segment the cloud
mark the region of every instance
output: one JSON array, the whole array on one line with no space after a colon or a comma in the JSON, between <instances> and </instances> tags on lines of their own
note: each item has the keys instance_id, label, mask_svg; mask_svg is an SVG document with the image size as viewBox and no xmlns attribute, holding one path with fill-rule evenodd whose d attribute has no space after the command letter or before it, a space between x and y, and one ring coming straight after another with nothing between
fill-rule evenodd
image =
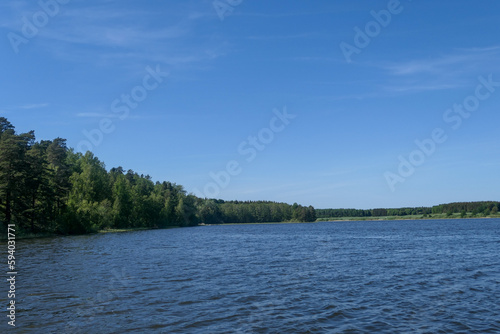
<instances>
[{"instance_id":1,"label":"cloud","mask_svg":"<svg viewBox=\"0 0 500 334\"><path fill-rule=\"evenodd\" d=\"M220 49L228 47L214 36L200 42L199 35L195 33L200 19L209 16L199 10L197 2L195 8L183 2L171 3L156 7L124 4L113 1L87 4L82 1L73 1L67 5L60 6L60 12L52 18L49 24L40 29L36 37L38 47L55 58L70 62L89 63L102 67L115 66L127 67L127 71L136 64L142 68L144 63L154 62L167 65L183 67L211 60L226 53ZM41 8L35 4L26 4L21 8L11 6L9 17L20 17L16 20L5 21L0 24L12 31L21 34L22 22L20 18L24 15L29 16Z\"/></svg>"},{"instance_id":2,"label":"cloud","mask_svg":"<svg viewBox=\"0 0 500 334\"><path fill-rule=\"evenodd\" d=\"M383 88L386 92L395 94L400 93L409 93L416 92L433 91L446 90L459 88L468 87L468 85L456 82L457 83L444 83L440 84L438 83L432 84L434 83L422 84L401 84L397 86L383 86Z\"/></svg>"},{"instance_id":3,"label":"cloud","mask_svg":"<svg viewBox=\"0 0 500 334\"><path fill-rule=\"evenodd\" d=\"M78 24L83 28L75 27L72 29L48 30L43 32L43 36L49 39L60 42L93 46L97 46L129 48L133 48L147 45L153 43L181 37L186 34L186 29L176 26L159 29L148 29L144 27L136 26L125 26L105 24L85 24L81 22Z\"/></svg>"},{"instance_id":4,"label":"cloud","mask_svg":"<svg viewBox=\"0 0 500 334\"><path fill-rule=\"evenodd\" d=\"M83 112L81 113L77 113L76 115L77 117L86 118L115 118L119 116L120 115L115 114L111 114L92 112Z\"/></svg>"},{"instance_id":5,"label":"cloud","mask_svg":"<svg viewBox=\"0 0 500 334\"><path fill-rule=\"evenodd\" d=\"M297 34L275 35L271 35L251 36L247 37L248 39L255 40L262 40L266 41L271 40L295 39L307 38L307 39L311 38L320 37L328 37L317 33L299 33Z\"/></svg>"},{"instance_id":6,"label":"cloud","mask_svg":"<svg viewBox=\"0 0 500 334\"><path fill-rule=\"evenodd\" d=\"M500 47L496 46L488 46L490 47L476 48L454 49L447 54L431 58L406 60L397 62L372 64L372 66L381 69L385 72L385 80L378 85L379 93L389 95L397 95L424 92L427 91L439 91L469 87L471 78L490 73L496 70L500 70L500 62L498 61L500 54Z\"/></svg>"},{"instance_id":7,"label":"cloud","mask_svg":"<svg viewBox=\"0 0 500 334\"><path fill-rule=\"evenodd\" d=\"M469 88L471 84L478 76L500 71L500 46L493 46L469 48L453 49L445 54L431 58L409 59L397 61L362 62L355 65L363 68L363 73L367 73L366 77L375 76L377 80L365 80L353 79L349 78L345 81L334 80L314 83L326 86L331 85L339 88L332 88L332 94L311 96L311 100L335 101L386 98L405 95ZM296 57L295 60L333 62L337 59L322 57Z\"/></svg>"},{"instance_id":8,"label":"cloud","mask_svg":"<svg viewBox=\"0 0 500 334\"><path fill-rule=\"evenodd\" d=\"M297 56L299 57L295 57L289 58L296 61L315 62L334 62L338 64L342 64L346 61L345 60L339 57L318 56Z\"/></svg>"},{"instance_id":9,"label":"cloud","mask_svg":"<svg viewBox=\"0 0 500 334\"><path fill-rule=\"evenodd\" d=\"M48 104L50 103L33 103L29 104L25 104L14 106L4 107L2 111L4 112L15 111L28 110L44 108L50 105Z\"/></svg>"},{"instance_id":10,"label":"cloud","mask_svg":"<svg viewBox=\"0 0 500 334\"><path fill-rule=\"evenodd\" d=\"M35 109L47 107L50 104L46 103L39 103L35 104L29 104L18 106L17 109L25 109L23 110Z\"/></svg>"},{"instance_id":11,"label":"cloud","mask_svg":"<svg viewBox=\"0 0 500 334\"><path fill-rule=\"evenodd\" d=\"M419 74L440 74L453 72L456 73L460 73L476 67L481 64L486 63L490 64L493 62L497 63L500 52L500 47L496 46L489 47L479 48L457 49L451 53L435 58L414 60L384 65L383 67L392 75L403 76Z\"/></svg>"},{"instance_id":12,"label":"cloud","mask_svg":"<svg viewBox=\"0 0 500 334\"><path fill-rule=\"evenodd\" d=\"M83 113L78 113L77 112L76 117L81 118L96 118L100 119L107 118L118 118L120 115L109 113L88 112L81 112ZM139 120L146 119L155 119L159 117L154 116L134 115L130 115L126 117L129 119Z\"/></svg>"},{"instance_id":13,"label":"cloud","mask_svg":"<svg viewBox=\"0 0 500 334\"><path fill-rule=\"evenodd\" d=\"M313 11L281 12L270 13L268 12L249 12L247 11L235 12L231 15L247 17L272 18L270 19L280 18L295 17L310 16L325 15L338 14L342 12L349 12L357 9L351 8L346 7L344 3L340 3L336 4L332 2L332 5L335 7L330 10L317 11Z\"/></svg>"}]
</instances>

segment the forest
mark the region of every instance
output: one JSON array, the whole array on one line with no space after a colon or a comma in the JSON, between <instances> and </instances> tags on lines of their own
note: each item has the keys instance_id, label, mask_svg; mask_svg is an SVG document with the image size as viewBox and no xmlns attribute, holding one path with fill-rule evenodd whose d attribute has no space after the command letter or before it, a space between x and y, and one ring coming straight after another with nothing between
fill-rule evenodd
<instances>
[{"instance_id":1,"label":"forest","mask_svg":"<svg viewBox=\"0 0 500 334\"><path fill-rule=\"evenodd\" d=\"M396 216L422 215L441 214L446 214L451 215L455 213L460 213L464 217L466 213L470 213L473 216L487 216L491 214L496 215L500 208L500 202L490 201L481 201L479 202L459 202L437 205L430 207L415 207L393 208L381 208L368 210L358 209L315 209L317 218L330 218L353 217L373 217Z\"/></svg>"},{"instance_id":2,"label":"forest","mask_svg":"<svg viewBox=\"0 0 500 334\"><path fill-rule=\"evenodd\" d=\"M163 228L171 226L193 226L202 224L242 223L265 222L284 222L288 221L307 222L316 220L316 213L314 207L265 201L227 201L215 199L199 198L186 192L183 186L168 181L154 182L149 175L139 175L132 170L126 170L121 167L114 167L107 170L105 164L89 151L84 154L67 147L65 139L44 140L36 141L34 131L17 134L13 125L5 117L0 117L0 224L5 231L8 224L16 224L17 235L30 233L81 234L107 229L142 228Z\"/></svg>"}]
</instances>

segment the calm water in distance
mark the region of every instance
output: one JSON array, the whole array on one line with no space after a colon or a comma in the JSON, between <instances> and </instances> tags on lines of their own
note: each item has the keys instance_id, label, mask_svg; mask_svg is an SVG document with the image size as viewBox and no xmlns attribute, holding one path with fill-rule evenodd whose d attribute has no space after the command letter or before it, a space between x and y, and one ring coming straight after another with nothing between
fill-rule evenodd
<instances>
[{"instance_id":1,"label":"calm water in distance","mask_svg":"<svg viewBox=\"0 0 500 334\"><path fill-rule=\"evenodd\" d=\"M308 224L232 225L144 231L17 241L18 274L16 300L17 307L16 332L25 333L335 333L500 333L500 219L463 220L389 221L365 222L327 222ZM8 327L5 307L0 332ZM5 283L0 298L3 305L7 304ZM4 246L1 254L7 259Z\"/></svg>"}]
</instances>

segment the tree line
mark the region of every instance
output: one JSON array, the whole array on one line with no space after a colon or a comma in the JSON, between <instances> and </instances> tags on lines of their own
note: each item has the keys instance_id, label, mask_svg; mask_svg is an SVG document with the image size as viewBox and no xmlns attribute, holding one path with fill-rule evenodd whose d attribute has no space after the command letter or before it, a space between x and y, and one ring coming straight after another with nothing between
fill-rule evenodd
<instances>
[{"instance_id":1,"label":"tree line","mask_svg":"<svg viewBox=\"0 0 500 334\"><path fill-rule=\"evenodd\" d=\"M455 213L461 213L464 217L464 213L470 213L474 216L486 216L492 214L497 214L500 208L500 202L488 201L483 201L481 202L461 202L442 204L431 207L415 207L393 208L381 208L368 210L358 209L316 209L315 211L318 218L330 218L353 217L370 217L393 216L423 215L440 214L447 213L445 214L451 215Z\"/></svg>"},{"instance_id":2,"label":"tree line","mask_svg":"<svg viewBox=\"0 0 500 334\"><path fill-rule=\"evenodd\" d=\"M472 213L472 215L484 215L497 214L500 208L500 202L490 201L483 201L479 202L457 202L445 204L442 204L432 207L432 213L464 213Z\"/></svg>"},{"instance_id":3,"label":"tree line","mask_svg":"<svg viewBox=\"0 0 500 334\"><path fill-rule=\"evenodd\" d=\"M112 168L108 171L103 163L90 150L84 154L67 147L65 138L36 141L34 131L17 134L14 127L6 118L0 117L0 224L5 229L9 223L15 223L18 230L25 233L44 233L77 234L93 232L103 229L122 228L162 228L170 226L194 226L200 224L305 221L316 221L315 209L311 206L307 207L301 205L261 201L228 201L200 198L186 192L182 186L171 182L154 182L149 175L139 175L132 170L125 170L121 167Z\"/></svg>"},{"instance_id":4,"label":"tree line","mask_svg":"<svg viewBox=\"0 0 500 334\"><path fill-rule=\"evenodd\" d=\"M432 212L431 208L423 207L407 207L403 208L399 208L393 209L381 208L365 210L361 209L316 209L316 213L318 218L354 217L370 217L393 216L404 216L408 215L429 214Z\"/></svg>"}]
</instances>

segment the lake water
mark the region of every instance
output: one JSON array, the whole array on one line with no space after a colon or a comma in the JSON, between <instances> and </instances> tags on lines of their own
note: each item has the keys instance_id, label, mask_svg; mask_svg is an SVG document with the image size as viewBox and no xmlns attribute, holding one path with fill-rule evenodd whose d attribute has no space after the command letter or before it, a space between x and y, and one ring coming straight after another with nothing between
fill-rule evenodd
<instances>
[{"instance_id":1,"label":"lake water","mask_svg":"<svg viewBox=\"0 0 500 334\"><path fill-rule=\"evenodd\" d=\"M16 284L17 332L52 333L433 333L500 333L500 219L474 220L347 222L327 222L307 224L231 225L144 231L17 241L18 276ZM5 282L0 298L3 305L7 305ZM5 308L0 331L8 327Z\"/></svg>"}]
</instances>

